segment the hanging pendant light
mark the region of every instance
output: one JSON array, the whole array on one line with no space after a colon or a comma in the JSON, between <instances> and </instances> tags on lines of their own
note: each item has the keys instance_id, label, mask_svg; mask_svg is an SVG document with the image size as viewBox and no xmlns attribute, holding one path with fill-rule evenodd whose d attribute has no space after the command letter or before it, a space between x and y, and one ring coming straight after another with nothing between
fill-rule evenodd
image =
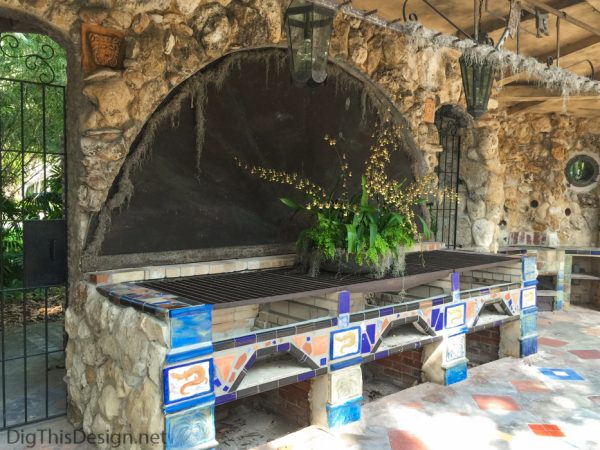
<instances>
[{"instance_id":1,"label":"hanging pendant light","mask_svg":"<svg viewBox=\"0 0 600 450\"><path fill-rule=\"evenodd\" d=\"M327 64L330 41L333 25L334 11L323 7L318 6L307 0L292 0L285 14L292 78L295 82L303 84L312 83L320 84L325 81L327 74Z\"/></svg>"},{"instance_id":2,"label":"hanging pendant light","mask_svg":"<svg viewBox=\"0 0 600 450\"><path fill-rule=\"evenodd\" d=\"M464 53L459 59L463 84L467 105L467 112L477 120L486 113L491 92L492 84L496 69L494 65L485 59L469 57Z\"/></svg>"}]
</instances>

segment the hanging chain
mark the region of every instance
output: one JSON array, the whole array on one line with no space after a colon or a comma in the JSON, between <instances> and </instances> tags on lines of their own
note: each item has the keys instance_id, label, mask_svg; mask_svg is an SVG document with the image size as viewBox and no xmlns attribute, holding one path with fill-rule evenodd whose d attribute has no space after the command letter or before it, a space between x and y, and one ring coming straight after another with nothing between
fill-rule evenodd
<instances>
[{"instance_id":1,"label":"hanging chain","mask_svg":"<svg viewBox=\"0 0 600 450\"><path fill-rule=\"evenodd\" d=\"M482 31L481 27L482 23L482 13L484 5L484 0L479 0L478 15L477 21L478 19L477 26L478 32L476 38L476 40L480 42L481 41Z\"/></svg>"}]
</instances>

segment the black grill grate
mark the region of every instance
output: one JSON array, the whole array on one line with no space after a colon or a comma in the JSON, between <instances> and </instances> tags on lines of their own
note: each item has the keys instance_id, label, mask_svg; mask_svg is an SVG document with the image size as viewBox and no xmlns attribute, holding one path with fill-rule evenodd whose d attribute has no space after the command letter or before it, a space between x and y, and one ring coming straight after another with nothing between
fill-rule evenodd
<instances>
[{"instance_id":1,"label":"black grill grate","mask_svg":"<svg viewBox=\"0 0 600 450\"><path fill-rule=\"evenodd\" d=\"M367 276L353 275L341 276L324 272L314 279L296 269L283 269L196 276L143 282L137 284L162 292L177 295L190 304L214 304L217 308L242 304L250 304L281 300L334 292L345 289L355 292L377 292L403 288L403 280L413 278L421 283L443 276L450 272L500 265L506 262L515 262L514 258L504 256L440 250L420 253L411 253L406 256L406 270L403 278L394 278L390 277L377 280Z\"/></svg>"}]
</instances>

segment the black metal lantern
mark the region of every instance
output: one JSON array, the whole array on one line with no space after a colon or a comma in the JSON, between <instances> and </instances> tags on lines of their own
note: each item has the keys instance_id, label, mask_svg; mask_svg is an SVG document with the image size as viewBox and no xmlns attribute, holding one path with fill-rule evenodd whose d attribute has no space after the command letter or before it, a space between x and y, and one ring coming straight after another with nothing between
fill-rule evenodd
<instances>
[{"instance_id":1,"label":"black metal lantern","mask_svg":"<svg viewBox=\"0 0 600 450\"><path fill-rule=\"evenodd\" d=\"M324 82L327 76L327 68L328 54L333 24L334 11L314 4L306 0L292 0L285 14L289 48L292 79L296 82L304 84L311 82L318 83Z\"/></svg>"},{"instance_id":2,"label":"black metal lantern","mask_svg":"<svg viewBox=\"0 0 600 450\"><path fill-rule=\"evenodd\" d=\"M480 61L475 58L466 58L464 54L459 58L463 84L467 105L467 110L476 120L484 115L487 109L496 68L493 64L486 60Z\"/></svg>"}]
</instances>

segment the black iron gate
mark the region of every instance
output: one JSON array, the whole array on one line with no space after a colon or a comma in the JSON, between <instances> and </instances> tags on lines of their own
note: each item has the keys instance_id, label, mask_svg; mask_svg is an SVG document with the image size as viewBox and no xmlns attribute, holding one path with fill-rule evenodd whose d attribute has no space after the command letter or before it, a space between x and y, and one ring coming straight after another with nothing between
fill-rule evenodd
<instances>
[{"instance_id":1,"label":"black iron gate","mask_svg":"<svg viewBox=\"0 0 600 450\"><path fill-rule=\"evenodd\" d=\"M63 415L66 410L66 393L64 383L64 314L67 296L66 272L65 181L65 112L66 58L63 50L49 38L38 34L0 33L0 311L0 418L0 428L12 427Z\"/></svg>"},{"instance_id":2,"label":"black iron gate","mask_svg":"<svg viewBox=\"0 0 600 450\"><path fill-rule=\"evenodd\" d=\"M436 122L443 150L439 155L439 164L436 170L438 175L440 187L458 194L459 188L460 151L461 145L461 124L454 118L442 112L436 116ZM432 227L438 242L444 242L448 248L456 248L456 243L458 216L458 198L451 199L445 196L432 206Z\"/></svg>"}]
</instances>

